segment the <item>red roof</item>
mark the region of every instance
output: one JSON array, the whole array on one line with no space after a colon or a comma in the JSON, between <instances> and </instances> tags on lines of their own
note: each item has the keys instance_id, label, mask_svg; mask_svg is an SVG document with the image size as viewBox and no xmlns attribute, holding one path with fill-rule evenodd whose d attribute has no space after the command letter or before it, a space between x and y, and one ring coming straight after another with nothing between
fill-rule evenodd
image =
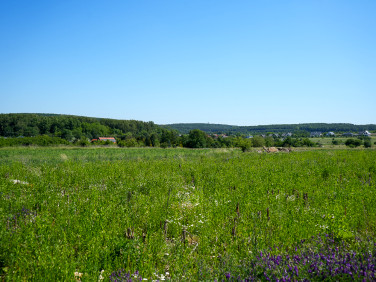
<instances>
[{"instance_id":1,"label":"red roof","mask_svg":"<svg viewBox=\"0 0 376 282\"><path fill-rule=\"evenodd\" d=\"M108 140L109 141L116 142L116 139L113 137L99 137L98 140L101 141L107 141Z\"/></svg>"}]
</instances>

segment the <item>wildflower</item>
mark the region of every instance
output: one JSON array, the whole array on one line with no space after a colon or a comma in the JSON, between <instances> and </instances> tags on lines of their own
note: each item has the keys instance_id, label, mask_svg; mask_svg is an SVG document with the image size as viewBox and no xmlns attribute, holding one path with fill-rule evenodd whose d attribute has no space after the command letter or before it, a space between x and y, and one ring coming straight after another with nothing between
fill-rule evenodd
<instances>
[{"instance_id":1,"label":"wildflower","mask_svg":"<svg viewBox=\"0 0 376 282\"><path fill-rule=\"evenodd\" d=\"M16 179L10 179L10 183L11 182L14 184L20 184L27 185L30 183Z\"/></svg>"},{"instance_id":2,"label":"wildflower","mask_svg":"<svg viewBox=\"0 0 376 282\"><path fill-rule=\"evenodd\" d=\"M295 201L295 195L290 195L292 196L287 197L287 200L288 202Z\"/></svg>"},{"instance_id":3,"label":"wildflower","mask_svg":"<svg viewBox=\"0 0 376 282\"><path fill-rule=\"evenodd\" d=\"M74 271L75 280L77 281L81 281L81 279L83 275L83 273L75 272Z\"/></svg>"},{"instance_id":4,"label":"wildflower","mask_svg":"<svg viewBox=\"0 0 376 282\"><path fill-rule=\"evenodd\" d=\"M98 278L98 282L99 282L103 280L104 280L104 278L102 274L104 273L104 270L102 270Z\"/></svg>"}]
</instances>

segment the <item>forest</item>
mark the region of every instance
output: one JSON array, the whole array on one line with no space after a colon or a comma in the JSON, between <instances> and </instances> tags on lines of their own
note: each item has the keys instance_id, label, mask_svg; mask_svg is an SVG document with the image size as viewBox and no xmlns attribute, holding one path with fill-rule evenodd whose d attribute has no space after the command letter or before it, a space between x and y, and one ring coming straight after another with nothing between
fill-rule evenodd
<instances>
[{"instance_id":1,"label":"forest","mask_svg":"<svg viewBox=\"0 0 376 282\"><path fill-rule=\"evenodd\" d=\"M364 129L373 130L375 125L364 126L345 124L330 124L282 125L277 126L273 125L256 127L259 133L251 138L249 131L236 130L252 127L243 127L225 126L223 131L230 131L226 134L217 134L212 132L222 132L220 125L207 124L203 128L201 124L187 124L188 127L176 128L160 126L151 121L147 122L132 120L121 120L67 115L45 114L0 114L0 147L38 145L36 146L69 145L87 146L91 145L116 145L109 141L91 141L103 137L114 137L118 147L157 147L218 148L232 148L237 147L247 152L251 147L275 146L282 147L314 147L321 146L320 140L315 140L308 138L310 132L318 130L325 132L330 130L339 131L350 131L357 132ZM363 145L371 148L373 141L362 138L355 141L347 142L346 146L355 147ZM336 145L346 144L344 140L335 139L331 144ZM286 131L293 132L290 137L282 134Z\"/></svg>"},{"instance_id":2,"label":"forest","mask_svg":"<svg viewBox=\"0 0 376 282\"><path fill-rule=\"evenodd\" d=\"M336 132L357 132L367 130L376 130L376 124L358 125L347 123L318 123L296 124L263 125L251 126L240 126L219 124L201 123L178 123L176 124L169 124L164 126L168 128L177 130L182 133L189 133L190 130L195 129L199 129L205 132L220 134L225 133L229 135L236 134L265 134L269 132L280 133L284 133L291 132L309 136L309 132L327 132L331 131Z\"/></svg>"},{"instance_id":3,"label":"forest","mask_svg":"<svg viewBox=\"0 0 376 282\"><path fill-rule=\"evenodd\" d=\"M95 139L101 136L111 136L115 137L119 140L128 140L128 143L134 143L139 145L152 146L160 145L160 140L165 142L169 141L170 143L175 140L178 135L176 131L163 128L151 122L145 122L133 120L122 120L66 115L44 114L0 114L0 136L7 137L22 137L31 142L37 137L52 142L50 137L56 137L69 142L74 142L83 144L87 144L88 140ZM58 139L54 139L54 143L59 143ZM17 143L24 142L19 140ZM9 142L3 140L2 142Z\"/></svg>"}]
</instances>

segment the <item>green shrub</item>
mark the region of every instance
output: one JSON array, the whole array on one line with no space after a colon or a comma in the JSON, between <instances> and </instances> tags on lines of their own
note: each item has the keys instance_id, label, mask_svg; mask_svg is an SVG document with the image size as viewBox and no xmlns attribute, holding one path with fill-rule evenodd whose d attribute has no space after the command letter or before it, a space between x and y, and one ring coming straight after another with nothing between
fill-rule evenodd
<instances>
[{"instance_id":1,"label":"green shrub","mask_svg":"<svg viewBox=\"0 0 376 282\"><path fill-rule=\"evenodd\" d=\"M333 138L332 143L334 145L339 145L339 141L338 140L334 140Z\"/></svg>"},{"instance_id":2,"label":"green shrub","mask_svg":"<svg viewBox=\"0 0 376 282\"><path fill-rule=\"evenodd\" d=\"M358 139L349 138L351 139L347 139L345 142L345 145L351 148L357 147L361 145L362 145L362 141Z\"/></svg>"},{"instance_id":3,"label":"green shrub","mask_svg":"<svg viewBox=\"0 0 376 282\"><path fill-rule=\"evenodd\" d=\"M370 140L365 140L364 142L364 146L365 148L369 148L373 145L372 144Z\"/></svg>"}]
</instances>

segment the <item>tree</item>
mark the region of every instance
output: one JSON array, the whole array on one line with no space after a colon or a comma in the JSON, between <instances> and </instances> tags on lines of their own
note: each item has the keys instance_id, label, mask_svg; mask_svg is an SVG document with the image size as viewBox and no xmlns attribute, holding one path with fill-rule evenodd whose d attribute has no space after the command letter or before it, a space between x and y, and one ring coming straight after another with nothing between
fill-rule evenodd
<instances>
[{"instance_id":1,"label":"tree","mask_svg":"<svg viewBox=\"0 0 376 282\"><path fill-rule=\"evenodd\" d=\"M207 138L206 133L198 129L193 129L195 130L191 130L188 136L188 138L186 146L190 148L203 148L207 147Z\"/></svg>"},{"instance_id":2,"label":"tree","mask_svg":"<svg viewBox=\"0 0 376 282\"><path fill-rule=\"evenodd\" d=\"M62 131L61 138L67 140L67 141L71 141L73 139L73 135L71 130L67 129L63 129Z\"/></svg>"},{"instance_id":3,"label":"tree","mask_svg":"<svg viewBox=\"0 0 376 282\"><path fill-rule=\"evenodd\" d=\"M242 140L238 142L238 146L241 148L242 152L245 152L249 151L252 146L252 140L250 139L242 139Z\"/></svg>"},{"instance_id":4,"label":"tree","mask_svg":"<svg viewBox=\"0 0 376 282\"><path fill-rule=\"evenodd\" d=\"M287 138L283 140L282 145L284 147L291 147L293 144L293 140L289 135Z\"/></svg>"},{"instance_id":5,"label":"tree","mask_svg":"<svg viewBox=\"0 0 376 282\"><path fill-rule=\"evenodd\" d=\"M274 141L273 137L269 136L268 135L265 139L265 144L268 148L269 147L273 146L275 142Z\"/></svg>"},{"instance_id":6,"label":"tree","mask_svg":"<svg viewBox=\"0 0 376 282\"><path fill-rule=\"evenodd\" d=\"M263 147L265 145L265 141L263 137L259 136L256 136L252 139L253 147Z\"/></svg>"},{"instance_id":7,"label":"tree","mask_svg":"<svg viewBox=\"0 0 376 282\"><path fill-rule=\"evenodd\" d=\"M150 138L151 144L153 147L158 147L160 144L160 142L157 134L156 133L152 133L154 134L151 134Z\"/></svg>"},{"instance_id":8,"label":"tree","mask_svg":"<svg viewBox=\"0 0 376 282\"><path fill-rule=\"evenodd\" d=\"M24 137L25 136L29 137L31 136L35 136L39 135L39 131L38 127L34 126L29 126L27 127L23 130Z\"/></svg>"}]
</instances>

